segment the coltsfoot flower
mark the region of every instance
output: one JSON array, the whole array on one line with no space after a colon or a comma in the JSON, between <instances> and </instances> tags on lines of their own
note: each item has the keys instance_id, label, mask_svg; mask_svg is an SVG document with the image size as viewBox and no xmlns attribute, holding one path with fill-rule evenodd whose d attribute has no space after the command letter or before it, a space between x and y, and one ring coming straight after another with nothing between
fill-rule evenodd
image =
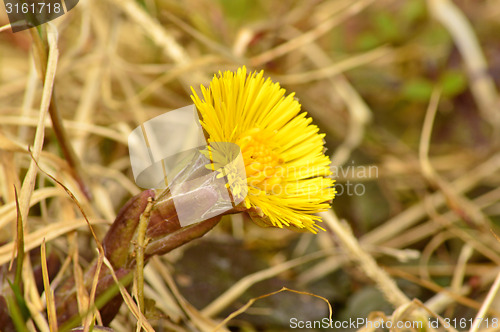
<instances>
[{"instance_id":1,"label":"coltsfoot flower","mask_svg":"<svg viewBox=\"0 0 500 332\"><path fill-rule=\"evenodd\" d=\"M295 230L308 230L314 233L323 228L317 224L322 219L314 214L327 209L335 195L334 182L330 177L330 158L324 154L324 134L320 134L317 126L311 124L312 119L303 112L293 93L285 96L285 91L279 84L263 77L263 72L247 74L246 68L242 67L235 73L228 71L215 75L208 88L201 86L202 98L193 90L192 98L201 116L201 124L207 135L209 146L218 142L235 143L240 147L244 162L248 190L244 203L254 221L262 226L285 227ZM228 176L228 181L233 187L238 185L238 178Z\"/></svg>"}]
</instances>

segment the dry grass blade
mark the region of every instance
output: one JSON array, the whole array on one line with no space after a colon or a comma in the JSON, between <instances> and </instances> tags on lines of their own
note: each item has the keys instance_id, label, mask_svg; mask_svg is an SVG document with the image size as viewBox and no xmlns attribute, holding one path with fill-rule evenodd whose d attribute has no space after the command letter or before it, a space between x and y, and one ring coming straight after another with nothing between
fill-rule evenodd
<instances>
[{"instance_id":1,"label":"dry grass blade","mask_svg":"<svg viewBox=\"0 0 500 332\"><path fill-rule=\"evenodd\" d=\"M453 187L449 184L438 174L434 170L429 160L429 156L428 155L433 123L437 112L440 94L440 92L437 88L433 93L425 116L419 148L419 157L423 175L432 184L440 189L447 199L448 204L452 210L456 211L457 215L461 216L467 222L473 226L480 227L485 227L488 223L488 219L475 204L473 204L467 199L455 191Z\"/></svg>"},{"instance_id":2,"label":"dry grass blade","mask_svg":"<svg viewBox=\"0 0 500 332\"><path fill-rule=\"evenodd\" d=\"M358 241L348 229L346 225L342 225L332 210L327 212L321 213L322 218L338 238L341 244L353 260L357 261L360 267L366 275L370 277L377 285L388 301L396 307L409 303L410 301L402 291L397 286L394 280L390 278L388 274L378 266L374 258L361 248Z\"/></svg>"},{"instance_id":3,"label":"dry grass blade","mask_svg":"<svg viewBox=\"0 0 500 332\"><path fill-rule=\"evenodd\" d=\"M435 208L442 206L446 201L444 195L440 192L436 192L428 197L428 201L421 201L403 211L387 221L382 225L362 237L361 243L379 244L392 238L396 235L402 233L407 229L417 223L420 219L426 215L426 204L430 203ZM495 154L490 158L466 173L451 183L456 193L462 193L468 191L484 179L496 173L500 168L500 154Z\"/></svg>"},{"instance_id":4,"label":"dry grass blade","mask_svg":"<svg viewBox=\"0 0 500 332\"><path fill-rule=\"evenodd\" d=\"M311 83L314 81L330 78L347 71L370 63L390 54L393 50L386 46L382 46L358 55L353 55L348 58L315 70L301 73L285 75L286 76L273 76L282 84L302 84ZM329 58L325 56L325 60Z\"/></svg>"},{"instance_id":5,"label":"dry grass blade","mask_svg":"<svg viewBox=\"0 0 500 332\"><path fill-rule=\"evenodd\" d=\"M113 129L95 125L87 123L79 123L75 121L67 120L63 120L64 127L73 130L78 130L100 136L106 138L114 140L123 144L127 144L127 137ZM28 115L21 116L5 115L0 115L0 122L6 125L8 124L20 126L32 126L36 127L38 123L38 120ZM45 127L53 127L49 119L45 119Z\"/></svg>"},{"instance_id":6,"label":"dry grass blade","mask_svg":"<svg viewBox=\"0 0 500 332\"><path fill-rule=\"evenodd\" d=\"M439 101L441 93L440 89L434 89L433 93L430 100L424 121L420 142L419 149L419 157L423 173L427 175L427 177L432 178L436 176L434 171L431 165L430 165L428 153L431 140L432 129L434 121L438 108Z\"/></svg>"},{"instance_id":7,"label":"dry grass blade","mask_svg":"<svg viewBox=\"0 0 500 332\"><path fill-rule=\"evenodd\" d=\"M284 287L277 291L270 293L254 298L250 299L245 305L236 311L232 313L221 322L213 331L214 332L219 331L221 327L222 327L235 317L246 311L252 304L261 299L286 291L304 295L312 296L320 299L326 302L328 306L329 310L329 321L331 321L333 311L330 302L325 298L321 296L312 293L306 292L291 289Z\"/></svg>"},{"instance_id":8,"label":"dry grass blade","mask_svg":"<svg viewBox=\"0 0 500 332\"><path fill-rule=\"evenodd\" d=\"M487 296L482 305L474 320L474 323L471 328L469 332L474 332L478 331L485 316L488 311L500 288L500 272L495 279L495 280L492 286L489 291Z\"/></svg>"},{"instance_id":9,"label":"dry grass blade","mask_svg":"<svg viewBox=\"0 0 500 332\"><path fill-rule=\"evenodd\" d=\"M211 332L217 325L217 323L209 318L208 316L200 312L189 303L182 295L176 285L170 273L162 263L154 256L151 262L166 282L176 299L182 309L186 314L192 324L199 330L203 332ZM223 328L218 329L224 332L230 331L224 328Z\"/></svg>"},{"instance_id":10,"label":"dry grass blade","mask_svg":"<svg viewBox=\"0 0 500 332\"><path fill-rule=\"evenodd\" d=\"M77 243L77 232L70 232L67 237L70 244L70 248L69 253L70 253L73 265L73 273L75 281L75 285L77 292L77 300L78 304L79 312L82 313L89 307L89 295L84 285L83 274L82 270L79 264L79 253Z\"/></svg>"},{"instance_id":11,"label":"dry grass blade","mask_svg":"<svg viewBox=\"0 0 500 332\"><path fill-rule=\"evenodd\" d=\"M396 309L392 315L392 321L394 327L398 321L404 320L411 316L412 313L417 310L428 314L428 317L432 317L437 318L440 324L444 327L445 331L452 332L458 332L451 324L446 323L445 319L430 309L419 300L415 299L409 303ZM434 328L438 326L432 326L430 319L428 320L422 320L418 321L418 324L421 324L421 328L415 328L411 330L422 330L432 332L441 331L441 329L437 330ZM397 328L393 331L401 332L407 330L403 329Z\"/></svg>"},{"instance_id":12,"label":"dry grass blade","mask_svg":"<svg viewBox=\"0 0 500 332\"><path fill-rule=\"evenodd\" d=\"M94 276L91 288L89 301L87 310L88 314L84 319L84 332L88 332L94 324L94 320L96 316L101 326L102 325L102 321L100 317L99 312L94 305L96 296L96 292L100 274L103 263L104 255L104 251L98 250L98 257L96 266L96 270Z\"/></svg>"},{"instance_id":13,"label":"dry grass blade","mask_svg":"<svg viewBox=\"0 0 500 332\"><path fill-rule=\"evenodd\" d=\"M47 198L56 197L60 196L61 194L64 195L60 189L56 188L41 188L34 191L31 198L29 206L32 206ZM0 228L6 227L7 225L15 219L16 215L16 209L15 202L10 202L0 207Z\"/></svg>"},{"instance_id":14,"label":"dry grass blade","mask_svg":"<svg viewBox=\"0 0 500 332\"><path fill-rule=\"evenodd\" d=\"M232 303L248 289L253 285L263 280L270 278L290 269L311 261L325 256L325 252L318 252L291 260L283 263L258 272L248 275L237 282L233 286L204 308L201 312L205 315L210 316L214 316L219 313Z\"/></svg>"},{"instance_id":15,"label":"dry grass blade","mask_svg":"<svg viewBox=\"0 0 500 332\"><path fill-rule=\"evenodd\" d=\"M150 332L154 332L153 328L148 321L141 312L135 303L130 295L125 288L119 281L117 277L111 264L106 257L103 257L103 261L104 263L110 271L115 282L115 283L119 288L121 294L127 306L137 320L141 322L141 326L145 331Z\"/></svg>"},{"instance_id":16,"label":"dry grass blade","mask_svg":"<svg viewBox=\"0 0 500 332\"><path fill-rule=\"evenodd\" d=\"M337 94L341 97L349 112L349 129L346 136L343 141L335 150L332 155L332 167L340 166L347 162L353 150L360 145L364 135L365 128L372 118L372 113L365 101L342 74L333 72L334 75L330 75L326 76ZM307 57L319 68L332 68L335 66L341 66L342 62L332 65L332 62L328 55L315 43L311 43L308 49L303 49L302 53ZM364 55L376 55L379 53L387 53L388 51L382 47L367 53ZM299 34L295 29L291 29L295 34ZM345 63L350 62L350 57Z\"/></svg>"},{"instance_id":17,"label":"dry grass blade","mask_svg":"<svg viewBox=\"0 0 500 332\"><path fill-rule=\"evenodd\" d=\"M14 188L17 217L17 227L16 245L15 249L17 249L16 269L13 283L9 283L10 287L14 294L13 296L7 296L6 301L8 305L11 318L16 329L24 332L27 329L23 325L26 312L23 316L23 312L27 307L21 308L24 304L21 296L22 282L22 276L24 260L24 229L20 211L17 192L16 188ZM9 266L10 271L14 262L16 250L13 249L11 262ZM4 297L1 298L5 301Z\"/></svg>"},{"instance_id":18,"label":"dry grass blade","mask_svg":"<svg viewBox=\"0 0 500 332\"><path fill-rule=\"evenodd\" d=\"M88 311L89 313L84 320L84 332L87 332L93 324L94 317L97 315L99 322L100 320L99 313L93 304L95 300L96 292L104 257L104 249L101 243L98 239L96 234L84 210L74 195L67 187L54 177L42 170L41 171L49 177L64 189L78 208L82 214L92 235L97 247L98 254L96 267L90 293L90 297L88 305ZM35 161L36 166L39 167L38 163Z\"/></svg>"},{"instance_id":19,"label":"dry grass blade","mask_svg":"<svg viewBox=\"0 0 500 332\"><path fill-rule=\"evenodd\" d=\"M109 1L123 10L133 22L143 28L145 33L149 35L163 50L167 56L177 63L181 64L189 62L190 57L174 38L155 20L146 13L143 8L141 8L137 2L130 0L109 0Z\"/></svg>"},{"instance_id":20,"label":"dry grass blade","mask_svg":"<svg viewBox=\"0 0 500 332\"><path fill-rule=\"evenodd\" d=\"M498 132L500 127L499 96L496 90L495 83L488 73L488 65L472 27L465 16L453 2L449 0L427 0L428 6L433 14L446 28L453 37L456 44L459 49L469 73L470 86L479 108L487 122L492 124Z\"/></svg>"},{"instance_id":21,"label":"dry grass blade","mask_svg":"<svg viewBox=\"0 0 500 332\"><path fill-rule=\"evenodd\" d=\"M72 173L86 197L90 198L90 193L85 182L86 177L81 165L80 161L76 155L66 130L63 125L62 116L55 100L55 88L52 84L50 93L48 109L55 134L57 138L63 154L71 168ZM40 76L45 77L49 69L48 66L48 57L50 57L50 50L51 46L49 41L49 55L47 55L47 46L44 38L45 26L42 26L41 29L28 29L33 39L34 52L36 55L35 59L37 60ZM48 35L52 32L50 29L46 31Z\"/></svg>"},{"instance_id":22,"label":"dry grass blade","mask_svg":"<svg viewBox=\"0 0 500 332\"><path fill-rule=\"evenodd\" d=\"M451 284L451 288L454 293L460 294L463 285L465 280L465 272L469 259L473 256L474 250L472 246L466 243L463 247L460 253L458 260L457 265L454 272Z\"/></svg>"},{"instance_id":23,"label":"dry grass blade","mask_svg":"<svg viewBox=\"0 0 500 332\"><path fill-rule=\"evenodd\" d=\"M160 275L156 271L151 265L148 265L145 270L145 279L147 280L147 284L152 288L145 288L146 295L156 301L159 308L161 310L171 318L173 322L178 322L185 318L185 316L177 303L174 298L172 294L168 289Z\"/></svg>"},{"instance_id":24,"label":"dry grass blade","mask_svg":"<svg viewBox=\"0 0 500 332\"><path fill-rule=\"evenodd\" d=\"M89 224L85 219L77 219L75 220L68 220L52 224L46 227L28 234L25 237L25 252L40 246L44 237L49 241L69 232L70 232ZM3 264L9 261L12 252L15 246L15 242L11 242L0 247L0 264ZM92 224L107 224L108 222L104 220L94 220L89 223Z\"/></svg>"},{"instance_id":25,"label":"dry grass blade","mask_svg":"<svg viewBox=\"0 0 500 332\"><path fill-rule=\"evenodd\" d=\"M102 252L104 251L101 243L98 239L84 210L72 192L61 182L53 176L41 169L38 163L34 158L32 154L32 157L37 167L46 175L63 188L78 208L82 214L96 243L97 246L99 251ZM29 150L30 152L31 154L31 150Z\"/></svg>"},{"instance_id":26,"label":"dry grass blade","mask_svg":"<svg viewBox=\"0 0 500 332\"><path fill-rule=\"evenodd\" d=\"M284 55L298 48L306 45L314 41L329 31L335 26L343 21L359 12L371 4L374 0L359 0L350 4L350 6L336 15L326 20L311 30L303 34L261 54L250 59L250 63L255 67L260 66L276 58Z\"/></svg>"},{"instance_id":27,"label":"dry grass blade","mask_svg":"<svg viewBox=\"0 0 500 332\"><path fill-rule=\"evenodd\" d=\"M198 40L203 44L224 56L226 58L231 59L236 62L242 61L236 58L230 50L222 45L219 44L208 38L200 32L193 28L177 17L169 12L165 12L164 15L188 34L194 38Z\"/></svg>"},{"instance_id":28,"label":"dry grass blade","mask_svg":"<svg viewBox=\"0 0 500 332\"><path fill-rule=\"evenodd\" d=\"M9 266L9 271L12 267L12 266L16 252L17 252L17 259L16 272L14 281L14 285L21 285L22 274L22 270L24 259L24 232L23 221L20 210L19 205L17 190L18 189L14 188L15 192L16 211L18 215L17 220L17 233L15 247L16 250L12 250L12 257L11 262Z\"/></svg>"},{"instance_id":29,"label":"dry grass blade","mask_svg":"<svg viewBox=\"0 0 500 332\"><path fill-rule=\"evenodd\" d=\"M45 119L48 113L52 93L59 54L57 43L58 34L56 29L50 24L48 24L48 40L49 48L47 62L47 68L44 80L44 84L41 104L40 107L39 121L37 126L33 148L33 160L30 164L28 171L24 179L20 194L21 215L23 220L27 220L29 204L34 188L37 171L36 164L42 149L44 139L45 123Z\"/></svg>"},{"instance_id":30,"label":"dry grass blade","mask_svg":"<svg viewBox=\"0 0 500 332\"><path fill-rule=\"evenodd\" d=\"M95 331L108 324L114 331L169 330L179 331L290 330L291 316L313 322L327 320L326 306L316 298L286 293L264 299L285 285L334 302L333 323L359 316L373 322L421 321L426 332L466 330L490 332L492 319L498 319L500 243L494 234L500 234L500 116L499 109L500 49L496 37L500 7L493 1L413 0L403 1L344 0L282 1L185 0L92 0L79 2L72 11L34 29L13 33L7 13L0 11L0 266L0 330L5 330L3 300L13 294L5 280L12 280L21 287L19 302L27 307L15 329L26 331ZM300 111L311 117L311 132L294 131L292 121L286 120L287 106L276 120L259 111L277 101L250 87L250 91L220 97L219 120L202 119L224 129L241 146L245 163L254 166L255 152L272 158L274 171L286 164L302 168L316 152L305 147L295 155L292 150L319 133L330 158L337 194L330 211L321 214L326 232L314 235L257 227L245 215L227 216L202 239L183 246L186 233L180 232L163 242L161 237L136 235L139 218L146 228L145 199L132 211L121 209L130 197L145 194L135 183L127 144L129 133L149 119L192 103L190 85L198 92L218 71L235 71L243 64L269 78L300 103ZM226 120L236 125L240 112L230 113L241 97L246 99L243 108L256 110L254 116L245 117L244 139L238 140L240 125L226 128ZM68 151L72 146L85 172L93 199L87 199ZM266 194L285 183L281 175L265 167L261 184ZM268 201L280 211L287 206L280 198L291 198L298 211L312 212L287 190L296 188L287 181L285 196ZM112 219L135 232L123 242L120 227L110 227ZM171 226L159 211L152 233ZM452 320L467 319L467 327L444 328ZM283 128L292 138L271 144ZM253 132L262 122L269 122L270 132ZM376 332L376 328L364 323L363 332ZM195 137L183 131L182 143ZM349 184L363 192L348 193ZM174 248L165 258L153 257ZM299 178L305 183L314 183L314 178ZM132 213L120 219L123 210ZM270 212L262 202L262 213ZM303 153L304 161L294 158Z\"/></svg>"},{"instance_id":31,"label":"dry grass blade","mask_svg":"<svg viewBox=\"0 0 500 332\"><path fill-rule=\"evenodd\" d=\"M436 284L432 282L425 280L420 279L408 273L392 268L385 269L393 276L405 279L437 293L442 293L454 299L455 302L468 307L479 310L481 306L480 303L469 298L455 293ZM500 317L500 313L490 309L490 313Z\"/></svg>"},{"instance_id":32,"label":"dry grass blade","mask_svg":"<svg viewBox=\"0 0 500 332\"><path fill-rule=\"evenodd\" d=\"M45 239L43 239L41 247L41 261L43 281L45 292L46 304L50 330L51 332L55 332L58 330L56 310L55 308L54 293L51 287L49 278L48 273L46 252Z\"/></svg>"},{"instance_id":33,"label":"dry grass blade","mask_svg":"<svg viewBox=\"0 0 500 332\"><path fill-rule=\"evenodd\" d=\"M11 29L11 25L9 24L5 24L7 25L0 26L0 32L3 32L8 30Z\"/></svg>"}]
</instances>

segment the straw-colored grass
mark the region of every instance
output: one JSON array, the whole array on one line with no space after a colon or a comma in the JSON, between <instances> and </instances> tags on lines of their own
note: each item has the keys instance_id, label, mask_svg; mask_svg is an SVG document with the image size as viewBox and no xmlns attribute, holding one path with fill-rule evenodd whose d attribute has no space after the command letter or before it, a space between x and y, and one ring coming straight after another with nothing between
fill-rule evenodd
<instances>
[{"instance_id":1,"label":"straw-colored grass","mask_svg":"<svg viewBox=\"0 0 500 332\"><path fill-rule=\"evenodd\" d=\"M87 332L103 322L97 306L119 294L125 303L109 326L116 331L194 331L273 331L290 329L290 319L343 321L360 317L376 322L423 322L422 331L500 331L500 241L500 118L498 38L500 12L495 1L410 0L406 1L340 0L299 1L203 0L82 0L70 13L33 30L11 33L5 12L0 9L0 295L5 298L18 331L65 331L58 321L55 296L67 280L73 280L80 317L72 324ZM146 266L144 231L135 244L138 265L130 288L118 282L119 274L105 256L101 241L126 200L142 191L133 182L127 146L128 133L143 122L165 112L190 104L190 86L206 85L214 73L243 66L260 71L293 92L324 133L340 193L331 210L321 214L326 231L316 235L260 228L243 216L226 217L208 235L161 257L152 257ZM101 299L97 290L100 270L108 270L115 284ZM378 331L368 325L355 327L357 331ZM212 248L200 254L195 248L202 245ZM440 330L430 323L441 321ZM147 212L141 222L147 228Z\"/></svg>"}]
</instances>

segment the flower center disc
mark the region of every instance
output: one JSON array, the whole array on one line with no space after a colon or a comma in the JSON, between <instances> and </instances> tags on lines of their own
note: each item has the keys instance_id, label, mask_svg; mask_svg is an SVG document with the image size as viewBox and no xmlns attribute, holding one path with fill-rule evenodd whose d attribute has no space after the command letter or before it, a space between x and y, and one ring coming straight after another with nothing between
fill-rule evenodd
<instances>
[{"instance_id":1,"label":"flower center disc","mask_svg":"<svg viewBox=\"0 0 500 332\"><path fill-rule=\"evenodd\" d=\"M272 192L281 191L281 183L284 176L284 161L276 151L275 147L269 145L270 139L275 133L266 132L258 128L254 128L245 132L237 142L241 149L244 161L249 186L262 190L268 193Z\"/></svg>"}]
</instances>

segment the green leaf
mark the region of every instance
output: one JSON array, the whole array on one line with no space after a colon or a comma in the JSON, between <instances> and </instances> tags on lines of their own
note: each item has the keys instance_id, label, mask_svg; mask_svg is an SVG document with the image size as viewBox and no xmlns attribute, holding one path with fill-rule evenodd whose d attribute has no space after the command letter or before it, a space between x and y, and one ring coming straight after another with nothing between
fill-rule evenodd
<instances>
[{"instance_id":1,"label":"green leaf","mask_svg":"<svg viewBox=\"0 0 500 332\"><path fill-rule=\"evenodd\" d=\"M362 50L369 50L374 48L380 45L381 41L379 37L375 33L371 32L362 32L356 39L356 40L355 44L357 49Z\"/></svg>"},{"instance_id":2,"label":"green leaf","mask_svg":"<svg viewBox=\"0 0 500 332\"><path fill-rule=\"evenodd\" d=\"M17 190L14 186L15 199L17 212L17 247L16 270L13 284L8 278L7 280L14 296L8 296L7 298L9 313L15 326L17 331L28 331L25 325L25 323L30 316L29 310L24 299L21 291L22 287L22 269L24 257L24 241L23 224L18 197Z\"/></svg>"},{"instance_id":3,"label":"green leaf","mask_svg":"<svg viewBox=\"0 0 500 332\"><path fill-rule=\"evenodd\" d=\"M448 70L441 76L439 81L441 86L443 95L452 97L457 95L463 92L467 87L467 79L464 73L460 71L456 70Z\"/></svg>"},{"instance_id":4,"label":"green leaf","mask_svg":"<svg viewBox=\"0 0 500 332\"><path fill-rule=\"evenodd\" d=\"M374 19L374 23L379 36L380 36L387 41L392 41L398 38L401 30L398 25L394 17L386 13L382 12L376 15Z\"/></svg>"},{"instance_id":5,"label":"green leaf","mask_svg":"<svg viewBox=\"0 0 500 332\"><path fill-rule=\"evenodd\" d=\"M420 19L424 18L426 11L425 2L424 2L420 0L407 0L404 4L402 10L402 17L403 17L405 21L410 22L410 23Z\"/></svg>"},{"instance_id":6,"label":"green leaf","mask_svg":"<svg viewBox=\"0 0 500 332\"><path fill-rule=\"evenodd\" d=\"M250 0L219 0L228 18L236 20L247 20L248 18L255 17L259 13L260 7L256 1Z\"/></svg>"},{"instance_id":7,"label":"green leaf","mask_svg":"<svg viewBox=\"0 0 500 332\"><path fill-rule=\"evenodd\" d=\"M9 304L9 312L14 323L19 331L18 324L26 325L24 324L30 316L30 313L22 294L22 293L19 287L11 282L8 278L7 280L15 298L10 297L6 298Z\"/></svg>"},{"instance_id":8,"label":"green leaf","mask_svg":"<svg viewBox=\"0 0 500 332\"><path fill-rule=\"evenodd\" d=\"M24 258L24 237L23 222L21 213L19 205L18 195L16 187L14 187L15 199L16 204L17 220L17 253L16 268L16 272L14 281L14 285L20 289L22 281L22 270Z\"/></svg>"},{"instance_id":9,"label":"green leaf","mask_svg":"<svg viewBox=\"0 0 500 332\"><path fill-rule=\"evenodd\" d=\"M428 101L432 93L433 88L433 84L429 80L422 78L415 78L405 83L402 93L403 93L403 96L410 100L417 101Z\"/></svg>"}]
</instances>

